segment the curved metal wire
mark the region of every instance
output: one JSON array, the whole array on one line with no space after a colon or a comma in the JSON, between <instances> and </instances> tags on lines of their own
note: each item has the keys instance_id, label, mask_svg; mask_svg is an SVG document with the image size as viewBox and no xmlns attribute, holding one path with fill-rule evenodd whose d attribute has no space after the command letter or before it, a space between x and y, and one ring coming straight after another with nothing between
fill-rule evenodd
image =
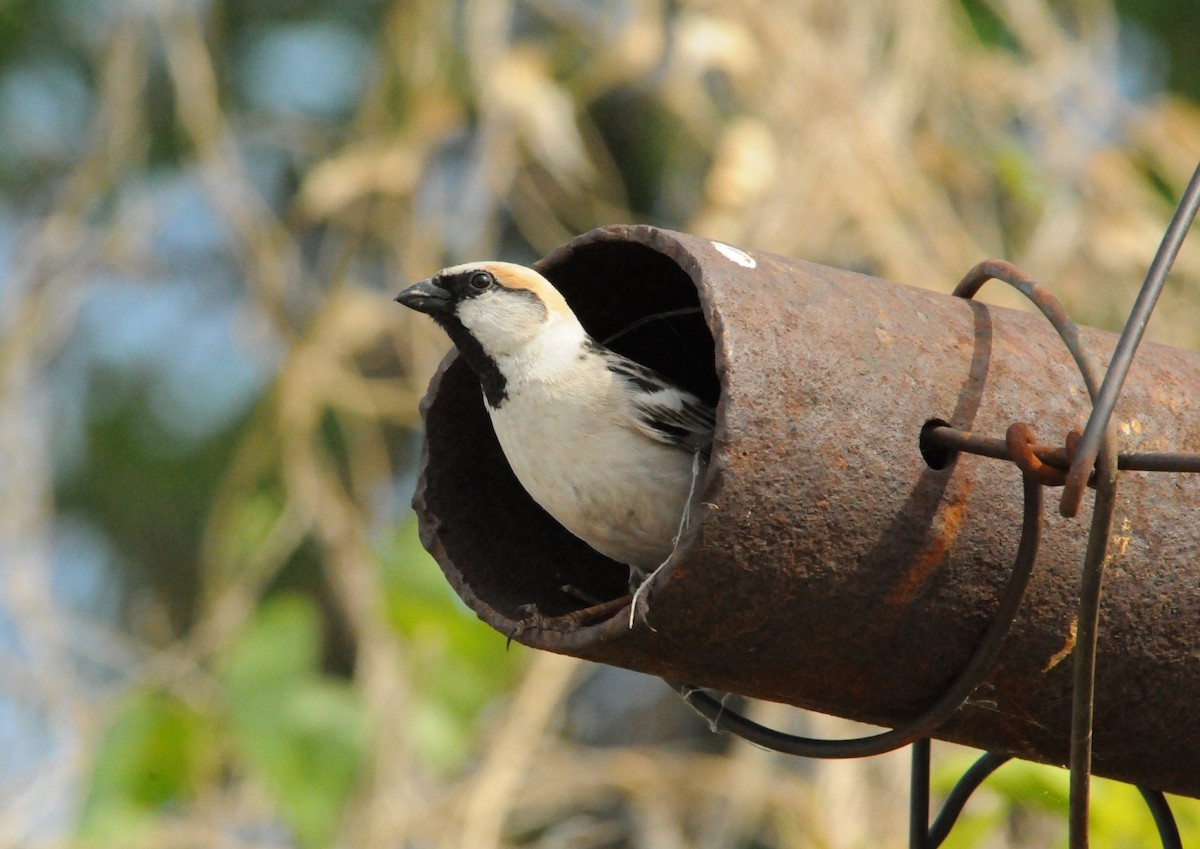
<instances>
[{"instance_id":1,"label":"curved metal wire","mask_svg":"<svg viewBox=\"0 0 1200 849\"><path fill-rule=\"evenodd\" d=\"M1011 755L989 752L980 757L960 778L947 796L937 817L929 830L926 842L926 849L936 849L944 842L963 811L968 800L984 781L1001 766L1011 760Z\"/></svg>"},{"instance_id":2,"label":"curved metal wire","mask_svg":"<svg viewBox=\"0 0 1200 849\"><path fill-rule=\"evenodd\" d=\"M1011 574L1000 604L971 658L950 687L916 719L902 727L864 737L841 740L819 739L789 734L763 726L743 715L727 709L722 702L699 689L687 684L667 681L691 707L707 719L715 728L732 733L760 746L787 754L818 758L843 759L882 754L926 737L961 707L989 671L1009 631L1023 597L1036 559L1042 524L1042 486L1030 476L1023 474L1024 504L1021 537Z\"/></svg>"},{"instance_id":3,"label":"curved metal wire","mask_svg":"<svg viewBox=\"0 0 1200 849\"><path fill-rule=\"evenodd\" d=\"M1163 849L1182 849L1182 841L1174 815L1163 793L1159 791L1143 787L1139 785L1138 789L1141 794L1154 821L1159 834Z\"/></svg>"},{"instance_id":4,"label":"curved metal wire","mask_svg":"<svg viewBox=\"0 0 1200 849\"><path fill-rule=\"evenodd\" d=\"M910 849L938 849L947 838L974 792L998 769L1012 759L1010 755L990 751L978 758L959 779L945 799L932 827L925 828L928 818L930 763L929 740L923 740L913 745L913 779L910 824ZM1157 829L1163 849L1183 849L1177 822L1164 794L1160 791L1137 786Z\"/></svg>"},{"instance_id":5,"label":"curved metal wire","mask_svg":"<svg viewBox=\"0 0 1200 849\"><path fill-rule=\"evenodd\" d=\"M1058 333L1076 364L1083 378L1090 397L1094 401L1102 384L1096 363L1081 335L1078 326L1069 316L1060 301L1031 276L1013 264L1006 261L991 259L980 262L964 275L953 291L954 296L970 299L974 297L986 282L995 280L1008 284L1029 299L1047 319Z\"/></svg>"},{"instance_id":6,"label":"curved metal wire","mask_svg":"<svg viewBox=\"0 0 1200 849\"><path fill-rule=\"evenodd\" d=\"M1088 816L1090 792L1092 730L1099 609L1105 559L1114 511L1118 476L1115 435L1109 422L1100 440L1094 476L1096 495L1081 578L1077 611L1077 639L1073 654L1072 708L1070 750L1069 849L1086 849L1088 842ZM955 295L971 298L987 280L996 279L1011 285L1031 300L1055 328L1081 372L1093 404L1093 414L1100 384L1094 360L1083 341L1078 328L1057 299L1026 273L1007 262L988 259L969 271L954 291ZM1064 492L1059 513L1068 517L1076 515L1079 504ZM1071 480L1069 472L1065 491L1070 489Z\"/></svg>"}]
</instances>

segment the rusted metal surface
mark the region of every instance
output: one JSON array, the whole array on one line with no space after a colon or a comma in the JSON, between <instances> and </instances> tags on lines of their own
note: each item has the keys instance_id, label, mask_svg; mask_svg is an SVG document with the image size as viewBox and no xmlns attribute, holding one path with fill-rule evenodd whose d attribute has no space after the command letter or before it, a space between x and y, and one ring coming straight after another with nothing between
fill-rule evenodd
<instances>
[{"instance_id":1,"label":"rusted metal surface","mask_svg":"<svg viewBox=\"0 0 1200 849\"><path fill-rule=\"evenodd\" d=\"M603 600L626 592L626 571L577 541L532 503L509 472L490 428L474 376L452 354L425 399L426 456L415 502L424 540L463 599L489 624L508 635L534 604L547 623L517 636L528 645L893 727L935 701L965 664L994 611L1020 536L1022 477L1013 464L964 453L943 470L928 467L918 447L922 429L930 419L994 438L1021 421L1052 440L1085 423L1089 407L1080 374L1046 319L766 254L743 255L703 239L642 226L613 226L584 235L548 256L538 267L563 291L593 335L601 339L644 315L701 302L705 321L647 325L613 345L720 401L716 440L700 513L650 596L649 623L629 630L627 609L586 627L555 618L584 606L563 584ZM1094 770L1099 774L1200 797L1200 585L1200 478L1133 471L1122 477L1102 606L1096 697ZM1046 514L1040 554L1025 600L995 669L963 708L935 736L969 745L1064 764L1069 740L1073 617L1088 530L1089 492L1079 519ZM1200 451L1200 356L1146 343L1130 372L1114 417L1123 451ZM1116 337L1084 329L1085 342L1106 365Z\"/></svg>"}]
</instances>

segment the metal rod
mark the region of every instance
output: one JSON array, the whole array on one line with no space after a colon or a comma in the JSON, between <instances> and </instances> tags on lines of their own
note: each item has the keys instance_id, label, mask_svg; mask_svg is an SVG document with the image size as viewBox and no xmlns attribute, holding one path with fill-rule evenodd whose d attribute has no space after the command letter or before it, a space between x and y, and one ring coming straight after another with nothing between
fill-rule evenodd
<instances>
[{"instance_id":1,"label":"metal rod","mask_svg":"<svg viewBox=\"0 0 1200 849\"><path fill-rule=\"evenodd\" d=\"M945 425L930 428L927 432L927 438L931 439L943 450L953 452L960 451L1002 460L1012 460L1004 438L984 436ZM1125 471L1190 473L1200 473L1200 454L1180 452L1126 452L1118 454L1118 470ZM1045 464L1064 471L1070 468L1065 449L1049 445L1034 445L1032 450Z\"/></svg>"},{"instance_id":2,"label":"metal rod","mask_svg":"<svg viewBox=\"0 0 1200 849\"><path fill-rule=\"evenodd\" d=\"M931 739L923 738L912 743L911 751L909 834L909 849L930 849L929 838L930 771L931 759Z\"/></svg>"},{"instance_id":3,"label":"metal rod","mask_svg":"<svg viewBox=\"0 0 1200 849\"><path fill-rule=\"evenodd\" d=\"M1073 686L1070 754L1069 849L1087 849L1094 703L1094 692L1099 611L1103 576L1114 511L1118 477L1111 433L1106 433L1101 448L1097 471L1097 491L1084 566L1080 583L1076 641L1073 653Z\"/></svg>"},{"instance_id":4,"label":"metal rod","mask_svg":"<svg viewBox=\"0 0 1200 849\"><path fill-rule=\"evenodd\" d=\"M1200 166L1198 166L1185 190L1148 272L1114 352L1077 450L1063 494L1060 509L1063 515L1073 516L1077 512L1086 483L1098 454L1103 434L1111 418L1130 366L1171 267L1200 206Z\"/></svg>"}]
</instances>

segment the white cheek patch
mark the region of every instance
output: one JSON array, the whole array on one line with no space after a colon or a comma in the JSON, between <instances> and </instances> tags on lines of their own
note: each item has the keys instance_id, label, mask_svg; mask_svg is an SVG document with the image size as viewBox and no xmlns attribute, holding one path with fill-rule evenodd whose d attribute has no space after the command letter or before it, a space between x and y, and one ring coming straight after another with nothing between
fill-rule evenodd
<instances>
[{"instance_id":1,"label":"white cheek patch","mask_svg":"<svg viewBox=\"0 0 1200 849\"><path fill-rule=\"evenodd\" d=\"M494 355L507 353L537 334L546 317L545 309L536 299L510 291L493 290L461 301L456 311L458 318L484 348Z\"/></svg>"},{"instance_id":2,"label":"white cheek patch","mask_svg":"<svg viewBox=\"0 0 1200 849\"><path fill-rule=\"evenodd\" d=\"M473 330L482 318L486 317L488 310L486 300L491 297L491 292L480 296L460 301L456 310L456 314L460 321L469 329Z\"/></svg>"}]
</instances>

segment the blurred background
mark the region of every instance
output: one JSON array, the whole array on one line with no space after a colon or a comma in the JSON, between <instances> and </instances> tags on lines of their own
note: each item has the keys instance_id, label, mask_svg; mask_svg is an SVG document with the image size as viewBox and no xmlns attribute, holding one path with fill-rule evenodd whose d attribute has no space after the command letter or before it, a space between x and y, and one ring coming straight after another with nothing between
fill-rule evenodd
<instances>
[{"instance_id":1,"label":"blurred background","mask_svg":"<svg viewBox=\"0 0 1200 849\"><path fill-rule=\"evenodd\" d=\"M420 441L417 401L448 342L425 320L390 302L400 287L448 264L485 257L529 262L578 233L608 222L647 222L948 292L970 265L992 255L1016 261L1049 285L1083 323L1118 328L1200 152L1200 14L1189 0L383 0L0 0L0 847L904 847L907 757L820 764L772 755L712 733L657 680L513 647L464 610L418 543L409 505ZM1065 846L1066 773L1010 763L976 797L950 844L956 847ZM1163 296L1150 334L1182 348L1200 344L1200 236L1192 235ZM1095 790L1092 839L1104 846L1158 845L1136 790L1100 781ZM851 734L843 722L771 705L748 706L758 720L828 736ZM965 749L935 745L936 790L944 792L973 756ZM1200 802L1174 799L1186 842L1200 846Z\"/></svg>"}]
</instances>

